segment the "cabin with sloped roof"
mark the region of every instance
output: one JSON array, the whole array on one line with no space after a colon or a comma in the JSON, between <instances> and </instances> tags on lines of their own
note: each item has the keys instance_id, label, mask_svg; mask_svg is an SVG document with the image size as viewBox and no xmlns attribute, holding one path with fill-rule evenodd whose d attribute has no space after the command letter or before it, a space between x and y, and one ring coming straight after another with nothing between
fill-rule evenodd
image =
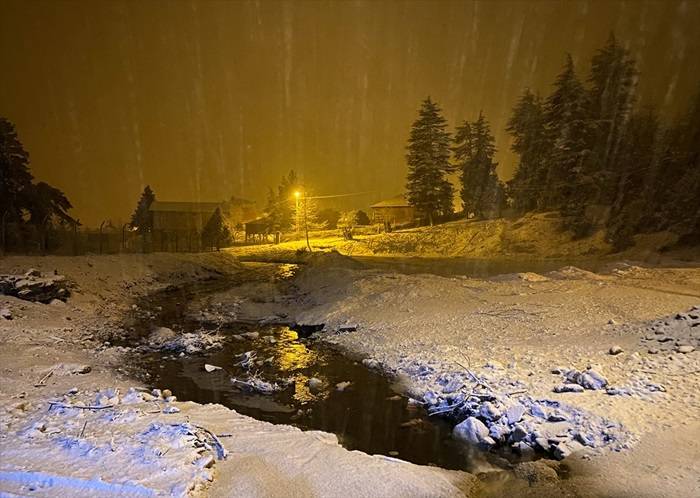
<instances>
[{"instance_id":1,"label":"cabin with sloped roof","mask_svg":"<svg viewBox=\"0 0 700 498\"><path fill-rule=\"evenodd\" d=\"M372 219L374 223L382 223L386 226L395 226L413 223L415 219L415 208L408 203L405 195L400 195L381 201L370 206L372 213Z\"/></svg>"},{"instance_id":2,"label":"cabin with sloped roof","mask_svg":"<svg viewBox=\"0 0 700 498\"><path fill-rule=\"evenodd\" d=\"M160 201L156 200L150 206L149 211L152 215L153 219L153 231L175 232L194 231L201 232L203 228L211 217L217 208L224 209L224 203L218 202L188 202Z\"/></svg>"}]
</instances>

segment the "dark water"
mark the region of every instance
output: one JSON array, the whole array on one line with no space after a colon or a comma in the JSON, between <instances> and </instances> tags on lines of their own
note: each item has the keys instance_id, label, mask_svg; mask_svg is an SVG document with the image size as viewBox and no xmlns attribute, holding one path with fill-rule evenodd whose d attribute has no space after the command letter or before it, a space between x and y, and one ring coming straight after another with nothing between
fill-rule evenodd
<instances>
[{"instance_id":1,"label":"dark water","mask_svg":"<svg viewBox=\"0 0 700 498\"><path fill-rule=\"evenodd\" d=\"M219 403L260 420L335 433L344 447L374 454L384 454L421 464L433 464L452 469L468 468L469 459L463 448L450 438L451 427L446 421L428 417L423 408L395 392L388 378L313 340L300 340L295 332L286 327L267 327L255 329L262 334L255 340L229 340L223 349L201 355L179 357L154 354L144 356L142 365L151 375L151 382L154 387L169 388L182 400L190 400L202 403ZM289 386L271 395L257 394L231 381L232 376L245 381L253 371L258 378L271 382L290 381ZM247 351L256 351L257 358L268 360L265 364L248 369L236 365L239 355ZM309 378L316 378L324 382L321 391L313 394L308 385ZM204 363L220 366L222 370L206 373ZM351 385L341 392L335 386L343 381ZM249 327L235 331L253 330ZM274 345L268 341L274 337Z\"/></svg>"},{"instance_id":2,"label":"dark water","mask_svg":"<svg viewBox=\"0 0 700 498\"><path fill-rule=\"evenodd\" d=\"M145 377L152 387L171 389L178 399L207 403L219 403L260 420L335 433L344 447L374 454L383 454L420 464L429 464L451 469L469 469L476 460L481 460L450 438L451 425L444 420L428 416L421 406L394 391L391 380L377 372L364 366L358 358L351 358L314 339L300 339L294 331L282 326L254 326L232 324L219 329L227 338L223 348L205 353L185 356L168 353L151 353L139 355L132 366L134 372ZM174 289L149 296L140 302L138 310L130 318L132 340L144 337L156 326L168 326L177 331L192 331L201 328L201 324L194 322L188 313L196 311L195 300L211 293L252 280L287 279L291 268L278 265L259 265L252 268L252 274L241 276L238 282L214 282L185 289ZM234 377L245 381L251 375L268 382L290 382L286 388L269 395L252 392L230 380ZM240 354L255 350L257 360L265 361L248 369L239 364ZM319 392L311 392L308 383L310 378L320 379L323 387ZM240 340L233 337L246 332L257 332L260 337ZM204 370L205 363L223 368L210 373ZM337 389L336 384L350 381L350 386L342 391Z\"/></svg>"}]
</instances>

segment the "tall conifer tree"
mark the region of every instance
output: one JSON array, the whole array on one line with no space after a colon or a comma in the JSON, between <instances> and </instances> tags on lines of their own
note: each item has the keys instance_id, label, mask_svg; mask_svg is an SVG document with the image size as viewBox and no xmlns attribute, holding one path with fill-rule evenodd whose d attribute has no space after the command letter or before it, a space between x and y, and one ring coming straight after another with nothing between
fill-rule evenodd
<instances>
[{"instance_id":1,"label":"tall conifer tree","mask_svg":"<svg viewBox=\"0 0 700 498\"><path fill-rule=\"evenodd\" d=\"M152 216L149 210L152 204L155 200L155 195L149 185L147 185L142 193L131 219L131 226L138 230L139 232L144 233L152 231L153 225L153 221Z\"/></svg>"},{"instance_id":2,"label":"tall conifer tree","mask_svg":"<svg viewBox=\"0 0 700 498\"><path fill-rule=\"evenodd\" d=\"M454 170L449 161L450 153L450 133L446 130L447 124L438 105L428 97L422 104L418 119L414 122L411 130L407 148L408 152L406 157L409 170L407 180L407 195L409 203L432 225L436 217L452 214L453 187L446 176Z\"/></svg>"},{"instance_id":3,"label":"tall conifer tree","mask_svg":"<svg viewBox=\"0 0 700 498\"><path fill-rule=\"evenodd\" d=\"M589 155L590 132L591 124L588 113L588 99L584 88L576 75L572 58L567 54L564 68L556 80L553 93L546 99L545 116L547 139L551 146L548 156L543 207L567 210L572 212L586 208L584 200L590 187L590 181L584 177L585 163Z\"/></svg>"},{"instance_id":4,"label":"tall conifer tree","mask_svg":"<svg viewBox=\"0 0 700 498\"><path fill-rule=\"evenodd\" d=\"M598 189L598 194L595 202L607 204L611 203L615 194L615 186L619 183L618 156L624 137L626 128L633 109L638 74L634 59L630 56L629 51L619 44L612 32L605 46L594 55L591 62L591 72L588 80L591 86L589 93L590 117L592 124L592 141L589 171L595 178Z\"/></svg>"},{"instance_id":5,"label":"tall conifer tree","mask_svg":"<svg viewBox=\"0 0 700 498\"><path fill-rule=\"evenodd\" d=\"M546 179L545 157L548 150L548 145L545 130L545 116L542 102L539 96L526 89L514 108L506 129L512 138L511 150L519 156L519 161L513 179L509 182L509 186L515 209L521 213L536 209L540 206L542 199L542 193Z\"/></svg>"},{"instance_id":6,"label":"tall conifer tree","mask_svg":"<svg viewBox=\"0 0 700 498\"><path fill-rule=\"evenodd\" d=\"M494 138L491 133L489 123L481 112L476 122L471 123L465 122L457 128L453 149L455 156L455 162L461 173L460 177L462 186L460 191L465 213L481 218L498 212L502 201L503 190L496 173L496 164L493 160L496 150L494 143Z\"/></svg>"}]
</instances>

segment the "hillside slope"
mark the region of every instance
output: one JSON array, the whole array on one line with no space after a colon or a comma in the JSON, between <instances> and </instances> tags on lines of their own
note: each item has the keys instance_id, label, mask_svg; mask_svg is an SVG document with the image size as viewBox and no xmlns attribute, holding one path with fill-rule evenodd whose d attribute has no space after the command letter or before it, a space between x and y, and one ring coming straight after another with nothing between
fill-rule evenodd
<instances>
[{"instance_id":1,"label":"hillside slope","mask_svg":"<svg viewBox=\"0 0 700 498\"><path fill-rule=\"evenodd\" d=\"M529 214L517 220L498 219L481 221L462 220L431 227L424 227L367 237L339 245L338 249L342 253L350 255L386 255L452 257L491 257L496 256L541 257L554 258L559 257L603 255L611 252L612 248L604 239L604 234L600 231L586 238L574 240L571 233L563 229L560 216L554 213Z\"/></svg>"}]
</instances>

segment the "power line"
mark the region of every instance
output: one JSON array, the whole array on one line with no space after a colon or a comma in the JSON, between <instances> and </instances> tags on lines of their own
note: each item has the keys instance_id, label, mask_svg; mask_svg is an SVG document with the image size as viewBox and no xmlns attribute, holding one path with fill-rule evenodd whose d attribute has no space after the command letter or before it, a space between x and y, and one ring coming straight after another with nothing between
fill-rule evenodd
<instances>
[{"instance_id":1,"label":"power line","mask_svg":"<svg viewBox=\"0 0 700 498\"><path fill-rule=\"evenodd\" d=\"M359 192L339 194L328 195L318 196L306 196L302 198L309 199L320 199L333 198L346 197L363 195L368 194L376 193L376 191L366 191L362 192Z\"/></svg>"}]
</instances>

